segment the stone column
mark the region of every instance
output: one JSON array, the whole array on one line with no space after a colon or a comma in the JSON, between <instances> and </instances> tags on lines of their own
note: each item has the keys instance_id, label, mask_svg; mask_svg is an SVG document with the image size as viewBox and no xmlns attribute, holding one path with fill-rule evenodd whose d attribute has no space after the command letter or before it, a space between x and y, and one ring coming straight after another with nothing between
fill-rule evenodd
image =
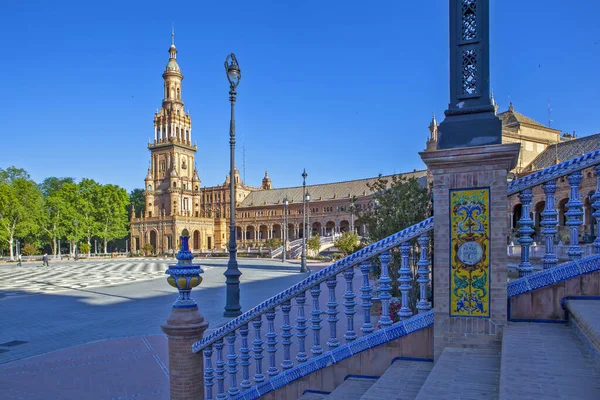
<instances>
[{"instance_id":1,"label":"stone column","mask_svg":"<svg viewBox=\"0 0 600 400\"><path fill-rule=\"evenodd\" d=\"M434 216L435 220L433 276L434 282L434 359L438 358L445 347L488 347L500 344L502 327L507 323L507 263L506 240L508 232L507 221L507 173L516 165L520 144L506 144L439 150L420 153L423 160L432 173L434 185ZM460 205L460 196L471 196L480 198L482 203L474 205L482 208L480 215L487 215L489 223L479 228L470 228L482 220L475 218L465 219L459 229L479 230L474 241L451 226L452 206L474 206L463 199ZM470 278L479 278L486 290L479 292L473 289L480 297L475 300L464 292L464 296L451 296L457 279L466 285L473 285L463 278L469 274L467 266L477 268Z\"/></svg>"},{"instance_id":2,"label":"stone column","mask_svg":"<svg viewBox=\"0 0 600 400\"><path fill-rule=\"evenodd\" d=\"M191 289L203 282L200 275L203 271L198 264L191 264L194 257L189 250L189 233L185 228L180 238L182 246L176 257L178 261L176 265L170 266L166 273L170 275L167 281L179 290L179 296L172 309L166 323L162 324L161 328L168 338L170 382L170 400L193 400L204 399L204 365L202 353L196 354L192 352L192 345L201 339L209 324L199 312L197 304L190 296Z\"/></svg>"}]
</instances>

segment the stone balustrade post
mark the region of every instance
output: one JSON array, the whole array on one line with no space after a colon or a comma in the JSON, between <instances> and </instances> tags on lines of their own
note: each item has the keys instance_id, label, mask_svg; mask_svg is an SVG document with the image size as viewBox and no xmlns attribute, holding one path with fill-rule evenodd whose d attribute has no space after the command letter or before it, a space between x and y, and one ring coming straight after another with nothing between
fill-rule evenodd
<instances>
[{"instance_id":1,"label":"stone balustrade post","mask_svg":"<svg viewBox=\"0 0 600 400\"><path fill-rule=\"evenodd\" d=\"M168 339L170 382L170 400L195 400L204 399L204 362L202 353L196 354L192 352L192 344L202 339L208 324L199 312L197 304L190 296L191 289L199 285L202 280L200 275L203 271L198 264L192 265L193 255L188 246L189 236L188 229L184 229L181 238L182 246L176 257L178 261L176 265L170 266L166 273L170 275L167 280L171 286L176 287L179 292L179 296L173 307L167 321L160 326Z\"/></svg>"}]
</instances>

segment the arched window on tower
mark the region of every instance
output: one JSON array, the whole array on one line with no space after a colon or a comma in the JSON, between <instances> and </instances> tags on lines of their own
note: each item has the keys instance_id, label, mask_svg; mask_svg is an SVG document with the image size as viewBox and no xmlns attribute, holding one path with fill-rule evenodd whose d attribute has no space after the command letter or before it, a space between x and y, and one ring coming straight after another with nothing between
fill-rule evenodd
<instances>
[{"instance_id":1,"label":"arched window on tower","mask_svg":"<svg viewBox=\"0 0 600 400\"><path fill-rule=\"evenodd\" d=\"M177 99L180 99L180 88L177 88Z\"/></svg>"}]
</instances>

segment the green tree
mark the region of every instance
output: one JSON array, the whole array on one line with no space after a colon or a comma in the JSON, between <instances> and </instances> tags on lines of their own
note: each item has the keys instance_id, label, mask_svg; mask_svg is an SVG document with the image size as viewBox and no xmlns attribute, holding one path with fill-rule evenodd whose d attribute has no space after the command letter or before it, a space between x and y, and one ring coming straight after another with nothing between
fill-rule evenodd
<instances>
[{"instance_id":1,"label":"green tree","mask_svg":"<svg viewBox=\"0 0 600 400\"><path fill-rule=\"evenodd\" d=\"M282 243L280 239L278 238L273 238L266 240L265 245L265 247L266 247L270 249L274 249L279 247L282 246Z\"/></svg>"},{"instance_id":2,"label":"green tree","mask_svg":"<svg viewBox=\"0 0 600 400\"><path fill-rule=\"evenodd\" d=\"M74 184L73 178L66 178L48 177L39 186L44 198L44 214L43 222L41 226L46 240L50 242L52 254L56 256L58 251L58 239L65 236L65 220L67 205L62 189L64 184Z\"/></svg>"},{"instance_id":3,"label":"green tree","mask_svg":"<svg viewBox=\"0 0 600 400\"><path fill-rule=\"evenodd\" d=\"M129 197L125 189L115 185L109 184L101 186L99 193L99 200L96 210L99 226L98 235L104 242L104 252L107 253L107 241L114 239L124 237L127 233L128 218L127 211L127 206L129 203Z\"/></svg>"},{"instance_id":4,"label":"green tree","mask_svg":"<svg viewBox=\"0 0 600 400\"><path fill-rule=\"evenodd\" d=\"M361 222L366 225L367 233L363 238L364 244L373 243L422 221L431 215L431 207L430 194L427 187L423 185L415 178L401 178L393 177L391 180L380 178L369 187L374 193L373 200L367 205L356 205L356 213ZM400 296L397 279L401 261L400 253L396 250L391 251L392 258L389 265L389 274L392 281L392 296ZM418 295L418 285L416 281L417 274L413 273L414 279L410 302L411 306L415 305ZM378 260L374 260L373 265L376 273L380 274L380 265ZM411 258L415 259L418 255L413 248ZM412 265L414 272L417 266ZM413 240L410 244L414 244L417 240Z\"/></svg>"},{"instance_id":5,"label":"green tree","mask_svg":"<svg viewBox=\"0 0 600 400\"><path fill-rule=\"evenodd\" d=\"M152 244L148 243L146 243L142 246L142 250L144 251L145 256L147 256L152 253L154 249L153 248Z\"/></svg>"},{"instance_id":6,"label":"green tree","mask_svg":"<svg viewBox=\"0 0 600 400\"><path fill-rule=\"evenodd\" d=\"M91 249L91 245L88 243L82 243L79 247L81 252L84 253L88 253L88 258L90 254L89 254Z\"/></svg>"},{"instance_id":7,"label":"green tree","mask_svg":"<svg viewBox=\"0 0 600 400\"><path fill-rule=\"evenodd\" d=\"M358 234L353 231L342 232L342 236L333 243L335 247L346 255L353 253L357 249L359 245Z\"/></svg>"},{"instance_id":8,"label":"green tree","mask_svg":"<svg viewBox=\"0 0 600 400\"><path fill-rule=\"evenodd\" d=\"M24 237L28 235L38 235L43 215L43 198L41 192L35 183L30 179L26 171L14 167L10 167L5 170L0 169L0 238L7 243L11 260L14 260L14 242L17 237Z\"/></svg>"},{"instance_id":9,"label":"green tree","mask_svg":"<svg viewBox=\"0 0 600 400\"><path fill-rule=\"evenodd\" d=\"M92 179L83 178L78 184L77 207L78 213L81 217L80 225L82 234L86 239L86 250L84 251L82 246L80 249L82 253L88 253L88 257L90 256L91 246L91 237L98 234L99 222L96 217L96 208L99 203L101 185Z\"/></svg>"},{"instance_id":10,"label":"green tree","mask_svg":"<svg viewBox=\"0 0 600 400\"><path fill-rule=\"evenodd\" d=\"M144 189L136 188L131 191L129 195L130 207L128 211L128 215L132 214L131 213L131 206L135 210L136 216L145 211L145 202Z\"/></svg>"},{"instance_id":11,"label":"green tree","mask_svg":"<svg viewBox=\"0 0 600 400\"><path fill-rule=\"evenodd\" d=\"M29 256L39 254L38 252L39 250L37 246L31 243L26 243L23 247L22 249L22 253L25 255Z\"/></svg>"},{"instance_id":12,"label":"green tree","mask_svg":"<svg viewBox=\"0 0 600 400\"><path fill-rule=\"evenodd\" d=\"M307 246L310 251L312 251L313 254L316 258L319 254L321 246L320 237L319 235L315 235L310 237L307 241Z\"/></svg>"}]
</instances>

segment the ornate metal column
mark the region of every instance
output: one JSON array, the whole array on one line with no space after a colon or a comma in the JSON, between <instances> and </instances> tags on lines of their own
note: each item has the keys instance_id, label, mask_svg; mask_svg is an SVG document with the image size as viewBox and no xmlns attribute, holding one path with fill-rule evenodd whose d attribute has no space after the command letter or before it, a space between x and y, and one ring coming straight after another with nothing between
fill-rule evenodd
<instances>
[{"instance_id":1,"label":"ornate metal column","mask_svg":"<svg viewBox=\"0 0 600 400\"><path fill-rule=\"evenodd\" d=\"M489 0L449 0L450 44L450 102L445 113L445 118L439 126L438 131L438 149L446 149L497 144L502 144L501 121L496 115L490 99L489 76Z\"/></svg>"},{"instance_id":2,"label":"ornate metal column","mask_svg":"<svg viewBox=\"0 0 600 400\"><path fill-rule=\"evenodd\" d=\"M284 211L283 222L284 226L282 230L283 237L282 256L282 262L286 262L287 252L287 247L288 225L287 221L288 213L288 206L289 202L287 196L286 196L283 201L284 208L283 213Z\"/></svg>"},{"instance_id":3,"label":"ornate metal column","mask_svg":"<svg viewBox=\"0 0 600 400\"><path fill-rule=\"evenodd\" d=\"M241 272L239 270L237 260L237 252L235 214L236 203L235 190L235 129L234 106L236 99L236 89L239 84L241 77L241 72L235 55L232 52L225 60L226 75L230 85L230 98L231 106L230 129L230 214L229 260L227 269L224 273L227 287L226 303L224 317L235 317L241 315L240 294L240 288L239 288Z\"/></svg>"},{"instance_id":4,"label":"ornate metal column","mask_svg":"<svg viewBox=\"0 0 600 400\"><path fill-rule=\"evenodd\" d=\"M306 264L306 233L307 231L306 226L307 222L306 215L306 180L307 174L305 169L302 174L303 180L303 195L302 199L303 203L303 224L302 245L301 264L300 273L308 272Z\"/></svg>"}]
</instances>

